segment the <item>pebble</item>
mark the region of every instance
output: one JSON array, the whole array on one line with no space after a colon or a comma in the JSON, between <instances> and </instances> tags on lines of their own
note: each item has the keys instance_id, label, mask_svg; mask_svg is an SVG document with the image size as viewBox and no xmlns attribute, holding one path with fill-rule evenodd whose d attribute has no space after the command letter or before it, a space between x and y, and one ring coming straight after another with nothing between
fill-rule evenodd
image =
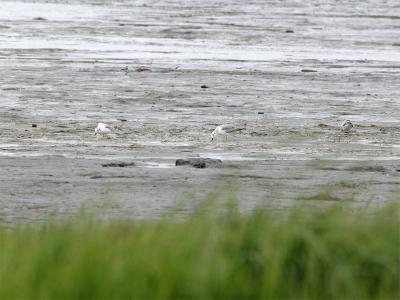
<instances>
[{"instance_id":1,"label":"pebble","mask_svg":"<svg viewBox=\"0 0 400 300\"><path fill-rule=\"evenodd\" d=\"M112 163L108 163L102 164L102 167L128 167L137 165L133 162L110 162Z\"/></svg>"},{"instance_id":2,"label":"pebble","mask_svg":"<svg viewBox=\"0 0 400 300\"><path fill-rule=\"evenodd\" d=\"M175 163L175 166L183 166L187 165L191 166L195 168L205 168L210 166L214 166L218 165L222 163L222 161L218 159L204 158L191 158L187 159L177 159Z\"/></svg>"},{"instance_id":3,"label":"pebble","mask_svg":"<svg viewBox=\"0 0 400 300\"><path fill-rule=\"evenodd\" d=\"M136 72L137 72L152 71L148 68L143 66L139 67L136 68Z\"/></svg>"}]
</instances>

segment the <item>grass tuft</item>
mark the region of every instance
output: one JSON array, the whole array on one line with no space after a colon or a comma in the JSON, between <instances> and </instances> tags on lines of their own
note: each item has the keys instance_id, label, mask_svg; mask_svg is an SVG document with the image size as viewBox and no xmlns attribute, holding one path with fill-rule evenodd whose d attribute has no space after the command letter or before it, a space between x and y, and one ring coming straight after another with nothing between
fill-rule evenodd
<instances>
[{"instance_id":1,"label":"grass tuft","mask_svg":"<svg viewBox=\"0 0 400 300\"><path fill-rule=\"evenodd\" d=\"M207 213L207 205L200 207L192 217L179 221L168 218L157 221L113 221L101 222L90 217L58 223L52 222L43 225L0 228L0 299L45 298L69 299L84 298L141 298L203 298L328 299L399 299L400 245L399 205L390 205L371 211L347 212L339 206L320 212L314 211L294 210L284 216L258 210L250 215L239 214L233 197L219 214Z\"/></svg>"}]
</instances>

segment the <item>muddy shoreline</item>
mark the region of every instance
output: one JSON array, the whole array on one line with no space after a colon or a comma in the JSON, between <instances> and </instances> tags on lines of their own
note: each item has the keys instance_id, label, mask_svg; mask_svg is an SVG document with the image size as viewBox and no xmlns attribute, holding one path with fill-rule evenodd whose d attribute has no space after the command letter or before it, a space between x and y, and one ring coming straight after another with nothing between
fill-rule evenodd
<instances>
[{"instance_id":1,"label":"muddy shoreline","mask_svg":"<svg viewBox=\"0 0 400 300\"><path fill-rule=\"evenodd\" d=\"M186 204L183 214L188 213L205 195L219 191L234 190L238 197L240 208L245 211L259 207L284 210L292 206L321 206L342 202L349 206L374 205L397 198L400 191L400 49L398 45L398 18L400 7L393 1L368 1L355 5L333 1L318 1L313 4L301 4L297 1L256 1L243 5L241 1L230 0L217 4L207 1L189 4L184 1L119 1L114 3L85 1L51 2L1 1L0 7L0 221L4 223L41 221L51 216L61 217L76 214L85 206L106 216L125 216L137 218L157 218L184 200ZM221 122L245 128L226 142L209 143L209 134ZM175 166L175 160L192 157L222 159L221 166L202 169ZM105 122L115 127L111 135L100 137L92 135L97 122ZM338 124L349 118L356 125L353 134L341 133ZM102 167L109 162L135 163L128 167Z\"/></svg>"}]
</instances>

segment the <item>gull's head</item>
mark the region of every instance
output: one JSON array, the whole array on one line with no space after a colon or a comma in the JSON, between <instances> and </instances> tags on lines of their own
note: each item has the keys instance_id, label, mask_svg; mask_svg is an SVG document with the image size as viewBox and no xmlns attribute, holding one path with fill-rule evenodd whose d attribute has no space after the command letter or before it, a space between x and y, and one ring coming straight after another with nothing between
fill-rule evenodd
<instances>
[{"instance_id":1,"label":"gull's head","mask_svg":"<svg viewBox=\"0 0 400 300\"><path fill-rule=\"evenodd\" d=\"M346 120L342 125L341 127L342 131L346 132L344 133L348 133L352 130L353 126L353 125L350 120Z\"/></svg>"},{"instance_id":2,"label":"gull's head","mask_svg":"<svg viewBox=\"0 0 400 300\"><path fill-rule=\"evenodd\" d=\"M342 125L343 126L349 127L353 127L353 125L351 121L350 120L346 120Z\"/></svg>"}]
</instances>

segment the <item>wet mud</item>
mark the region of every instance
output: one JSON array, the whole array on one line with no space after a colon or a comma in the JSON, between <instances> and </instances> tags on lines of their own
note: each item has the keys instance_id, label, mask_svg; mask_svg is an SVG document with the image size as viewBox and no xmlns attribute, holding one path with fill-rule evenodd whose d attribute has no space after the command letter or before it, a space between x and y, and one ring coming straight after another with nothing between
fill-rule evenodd
<instances>
[{"instance_id":1,"label":"wet mud","mask_svg":"<svg viewBox=\"0 0 400 300\"><path fill-rule=\"evenodd\" d=\"M180 204L183 214L188 213L207 195L232 191L238 196L240 210L247 211L256 208L283 210L293 206L324 206L341 201L350 207L361 205L378 205L386 201L398 199L400 191L400 75L399 21L400 7L397 1L296 1L201 1L158 1L0 1L0 222L32 222L78 214L84 208L108 216L124 216L136 218L158 218ZM244 129L223 140L210 142L210 133L219 124L230 124ZM199 168L175 165L176 159L219 158L221 164ZM113 126L112 134L94 136L94 129L99 121ZM339 125L348 118L356 126L350 134L342 133Z\"/></svg>"}]
</instances>

